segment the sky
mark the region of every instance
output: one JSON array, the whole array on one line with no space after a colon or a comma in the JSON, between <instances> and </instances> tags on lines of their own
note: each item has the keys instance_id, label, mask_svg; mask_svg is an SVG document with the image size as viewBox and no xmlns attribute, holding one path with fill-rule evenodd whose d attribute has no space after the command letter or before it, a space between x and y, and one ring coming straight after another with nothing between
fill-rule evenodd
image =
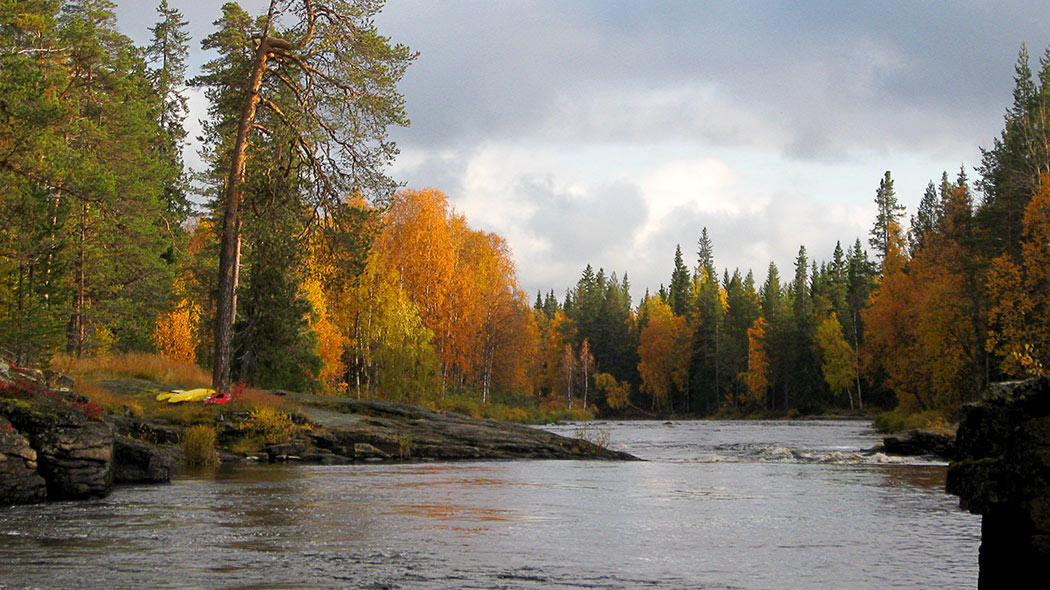
<instances>
[{"instance_id":1,"label":"sky","mask_svg":"<svg viewBox=\"0 0 1050 590\"><path fill-rule=\"evenodd\" d=\"M514 252L520 286L531 294L553 290L560 296L576 283L586 265L629 276L635 300L669 282L676 246L680 246L687 266L695 266L698 236L707 227L719 269L752 271L760 284L771 261L789 278L800 246L816 261L828 260L838 240L845 248L859 237L865 245L875 216L874 194L885 171L892 172L898 198L912 215L927 185L947 171L953 179L962 166L974 180L981 153L1000 133L1013 86L1014 65L1022 42L1037 59L1050 45L1050 2L687 1L609 0L389 0L375 22L380 33L419 52L401 84L412 126L390 130L402 153L389 173L408 188L440 188L474 228L503 235ZM198 47L220 13L220 0L168 0L191 22L191 73L209 58ZM148 42L148 28L156 19L155 2L117 0L119 29L140 44ZM192 95L189 128L192 136L207 106L201 95ZM254 13L265 9L261 0L241 2Z\"/></svg>"}]
</instances>

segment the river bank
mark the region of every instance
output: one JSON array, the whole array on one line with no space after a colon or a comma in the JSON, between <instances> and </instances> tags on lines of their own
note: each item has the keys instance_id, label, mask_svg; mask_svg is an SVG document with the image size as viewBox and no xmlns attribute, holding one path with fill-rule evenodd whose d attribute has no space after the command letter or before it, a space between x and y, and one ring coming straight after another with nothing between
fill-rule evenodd
<instances>
[{"instance_id":1,"label":"river bank","mask_svg":"<svg viewBox=\"0 0 1050 590\"><path fill-rule=\"evenodd\" d=\"M180 443L187 428L195 421L214 429L221 461L232 462L336 464L441 460L516 459L561 459L634 460L630 454L606 449L587 440L558 435L529 427L429 410L402 404L286 393L283 407L294 409L262 411L235 404L205 408L197 404L175 419L144 419L132 412L108 413L76 391L72 380L58 374L10 366L0 360L0 505L104 496L117 484L169 482L186 458ZM101 383L114 391L147 404L161 385L144 381L122 380ZM267 430L274 423L264 423L265 416L280 417L280 431Z\"/></svg>"}]
</instances>

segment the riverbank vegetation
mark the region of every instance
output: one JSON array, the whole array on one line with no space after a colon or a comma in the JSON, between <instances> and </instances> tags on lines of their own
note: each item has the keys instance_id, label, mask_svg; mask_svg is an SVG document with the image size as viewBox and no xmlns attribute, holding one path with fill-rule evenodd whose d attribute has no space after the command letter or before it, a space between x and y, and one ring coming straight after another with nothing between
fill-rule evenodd
<instances>
[{"instance_id":1,"label":"riverbank vegetation","mask_svg":"<svg viewBox=\"0 0 1050 590\"><path fill-rule=\"evenodd\" d=\"M1034 77L1023 49L1003 132L984 153L976 174L936 172L912 216L905 214L888 171L876 183L877 216L866 240L853 236L819 261L800 246L793 269L719 269L706 228L697 237L695 260L676 250L668 282L634 302L627 276L588 267L566 293L525 294L519 286L509 244L498 235L474 229L440 190L400 188L384 171L397 152L385 130L409 123L396 85L416 54L378 34L372 23L376 2L323 2L344 20L273 20L228 4L203 45L219 54L198 78L186 79L189 41L183 16L162 0L149 47L136 47L117 30L110 2L0 2L0 215L9 221L0 231L0 344L17 364L46 364L81 377L81 387L118 376L186 387L211 385L218 358L241 395L263 396L270 389L405 402L482 417L527 422L607 416L779 416L895 410L880 421L887 428L947 423L992 380L1046 374L1050 355L1050 136L1041 124L1050 113L1050 57ZM204 134L207 171L194 175L183 167L187 86L203 87L211 103ZM316 32L338 46L350 24L358 36L340 56L354 55L337 73L315 70L282 40ZM237 288L231 336L222 335L218 287L230 274ZM106 409L144 411L98 386L87 393ZM261 58L261 71L248 120L244 90ZM224 234L237 244L234 263L219 264ZM303 88L324 97L324 109L304 107ZM237 182L238 218L230 222L231 183Z\"/></svg>"}]
</instances>

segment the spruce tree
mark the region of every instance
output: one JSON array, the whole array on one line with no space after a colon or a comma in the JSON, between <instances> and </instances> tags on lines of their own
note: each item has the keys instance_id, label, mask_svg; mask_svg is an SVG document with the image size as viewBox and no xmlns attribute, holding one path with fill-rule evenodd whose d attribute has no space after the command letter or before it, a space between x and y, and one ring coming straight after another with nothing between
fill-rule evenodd
<instances>
[{"instance_id":1,"label":"spruce tree","mask_svg":"<svg viewBox=\"0 0 1050 590\"><path fill-rule=\"evenodd\" d=\"M942 212L942 203L934 183L930 181L919 204L916 215L911 217L909 236L910 253L914 257L923 244L924 237L939 225ZM945 183L947 180L945 175Z\"/></svg>"},{"instance_id":2,"label":"spruce tree","mask_svg":"<svg viewBox=\"0 0 1050 590\"><path fill-rule=\"evenodd\" d=\"M690 286L690 273L684 263L680 246L676 246L674 262L674 269L671 276L668 298L668 302L674 314L680 316L685 315L691 307Z\"/></svg>"},{"instance_id":3,"label":"spruce tree","mask_svg":"<svg viewBox=\"0 0 1050 590\"><path fill-rule=\"evenodd\" d=\"M877 209L876 218L871 233L870 244L876 252L880 260L884 258L891 239L891 232L899 232L899 219L903 216L905 209L897 200L890 171L886 171L876 192L875 201Z\"/></svg>"}]
</instances>

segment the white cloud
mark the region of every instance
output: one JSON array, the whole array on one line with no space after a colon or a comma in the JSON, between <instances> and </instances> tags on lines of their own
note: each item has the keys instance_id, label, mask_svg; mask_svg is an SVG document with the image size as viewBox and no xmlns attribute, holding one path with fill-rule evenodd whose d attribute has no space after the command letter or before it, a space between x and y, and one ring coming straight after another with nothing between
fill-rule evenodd
<instances>
[{"instance_id":1,"label":"white cloud","mask_svg":"<svg viewBox=\"0 0 1050 590\"><path fill-rule=\"evenodd\" d=\"M648 219L637 241L642 242L662 230L669 216L680 216L684 214L722 214L739 215L745 210L745 203L739 193L740 178L725 161L711 158L674 161L663 165L639 180L638 184L649 211ZM747 207L754 207L757 203L753 202Z\"/></svg>"}]
</instances>

